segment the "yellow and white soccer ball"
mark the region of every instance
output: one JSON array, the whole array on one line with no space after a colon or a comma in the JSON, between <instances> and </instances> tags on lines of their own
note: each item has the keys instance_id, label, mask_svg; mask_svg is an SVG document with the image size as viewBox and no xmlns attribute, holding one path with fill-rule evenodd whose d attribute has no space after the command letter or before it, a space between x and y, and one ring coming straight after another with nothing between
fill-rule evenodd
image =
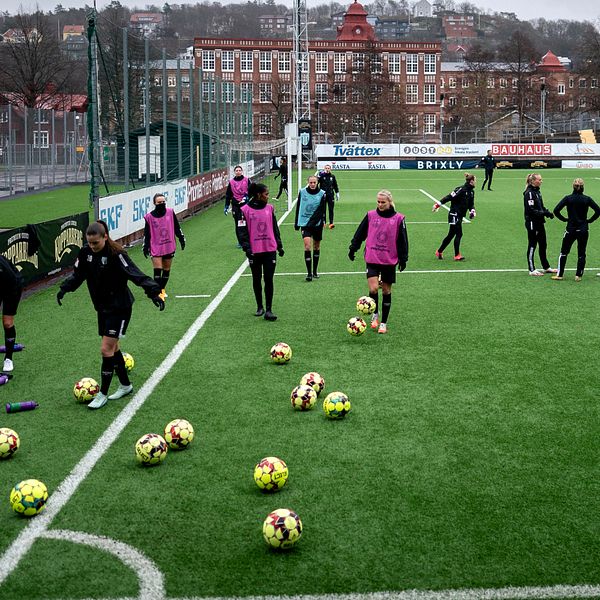
<instances>
[{"instance_id":1,"label":"yellow and white soccer ball","mask_svg":"<svg viewBox=\"0 0 600 600\"><path fill-rule=\"evenodd\" d=\"M125 364L127 371L132 371L135 365L134 357L130 354L125 352L122 352L122 354Z\"/></svg>"},{"instance_id":2,"label":"yellow and white soccer ball","mask_svg":"<svg viewBox=\"0 0 600 600\"><path fill-rule=\"evenodd\" d=\"M347 330L351 335L355 336L359 336L363 334L366 330L367 326L365 321L360 317L352 317L347 324Z\"/></svg>"},{"instance_id":3,"label":"yellow and white soccer ball","mask_svg":"<svg viewBox=\"0 0 600 600\"><path fill-rule=\"evenodd\" d=\"M262 490L270 492L278 491L283 488L287 481L289 472L286 463L282 460L276 457L265 457L260 462L255 465L254 472L254 479L257 486Z\"/></svg>"},{"instance_id":4,"label":"yellow and white soccer ball","mask_svg":"<svg viewBox=\"0 0 600 600\"><path fill-rule=\"evenodd\" d=\"M361 296L357 301L356 308L359 313L363 315L370 315L375 312L376 304L372 298L368 296Z\"/></svg>"},{"instance_id":5,"label":"yellow and white soccer ball","mask_svg":"<svg viewBox=\"0 0 600 600\"><path fill-rule=\"evenodd\" d=\"M20 439L18 434L13 430L9 428L0 428L0 460L9 458L20 448Z\"/></svg>"},{"instance_id":6,"label":"yellow and white soccer ball","mask_svg":"<svg viewBox=\"0 0 600 600\"><path fill-rule=\"evenodd\" d=\"M351 404L347 395L339 391L335 391L326 396L323 403L323 410L326 416L331 419L340 419L345 417L351 410Z\"/></svg>"},{"instance_id":7,"label":"yellow and white soccer ball","mask_svg":"<svg viewBox=\"0 0 600 600\"><path fill-rule=\"evenodd\" d=\"M318 373L314 372L310 372L305 374L300 381L300 385L305 385L309 386L316 392L317 396L321 393L324 388L325 384L325 379Z\"/></svg>"},{"instance_id":8,"label":"yellow and white soccer ball","mask_svg":"<svg viewBox=\"0 0 600 600\"><path fill-rule=\"evenodd\" d=\"M279 342L273 346L270 351L270 355L273 362L277 364L283 364L289 362L292 356L292 351L291 347L287 344L283 342Z\"/></svg>"},{"instance_id":9,"label":"yellow and white soccer ball","mask_svg":"<svg viewBox=\"0 0 600 600\"><path fill-rule=\"evenodd\" d=\"M164 433L164 438L168 444L169 448L179 450L187 448L194 438L194 430L192 425L186 419L174 419L165 426Z\"/></svg>"},{"instance_id":10,"label":"yellow and white soccer ball","mask_svg":"<svg viewBox=\"0 0 600 600\"><path fill-rule=\"evenodd\" d=\"M266 543L271 547L277 549L288 549L295 545L301 537L303 529L302 523L298 515L289 509L281 508L270 513L263 522L263 536Z\"/></svg>"},{"instance_id":11,"label":"yellow and white soccer ball","mask_svg":"<svg viewBox=\"0 0 600 600\"><path fill-rule=\"evenodd\" d=\"M313 388L307 385L298 385L291 391L291 403L294 409L304 411L312 409L316 402L317 394Z\"/></svg>"},{"instance_id":12,"label":"yellow and white soccer ball","mask_svg":"<svg viewBox=\"0 0 600 600\"><path fill-rule=\"evenodd\" d=\"M84 377L75 383L73 390L74 397L78 403L88 403L99 393L100 387L97 381L90 377Z\"/></svg>"},{"instance_id":13,"label":"yellow and white soccer ball","mask_svg":"<svg viewBox=\"0 0 600 600\"><path fill-rule=\"evenodd\" d=\"M149 433L144 435L136 442L135 449L136 460L144 466L151 466L159 464L165 459L168 451L168 447L167 443L163 437L157 434Z\"/></svg>"},{"instance_id":14,"label":"yellow and white soccer ball","mask_svg":"<svg viewBox=\"0 0 600 600\"><path fill-rule=\"evenodd\" d=\"M31 517L37 515L45 509L45 505L48 498L48 490L44 483L35 479L28 479L16 484L11 491L10 496L10 503L13 510L19 514L26 517Z\"/></svg>"}]
</instances>

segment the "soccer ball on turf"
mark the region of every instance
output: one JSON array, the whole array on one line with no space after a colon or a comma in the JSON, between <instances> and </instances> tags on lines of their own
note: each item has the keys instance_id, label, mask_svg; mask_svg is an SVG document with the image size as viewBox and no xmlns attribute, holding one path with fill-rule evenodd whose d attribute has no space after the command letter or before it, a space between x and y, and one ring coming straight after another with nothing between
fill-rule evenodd
<instances>
[{"instance_id":1,"label":"soccer ball on turf","mask_svg":"<svg viewBox=\"0 0 600 600\"><path fill-rule=\"evenodd\" d=\"M122 352L122 354L127 371L132 371L135 365L134 357L130 354L125 352Z\"/></svg>"},{"instance_id":2,"label":"soccer ball on turf","mask_svg":"<svg viewBox=\"0 0 600 600\"><path fill-rule=\"evenodd\" d=\"M315 403L316 403L317 395L316 391L310 386L301 384L293 389L291 395L291 402L294 409L303 411L312 409Z\"/></svg>"},{"instance_id":3,"label":"soccer ball on turf","mask_svg":"<svg viewBox=\"0 0 600 600\"><path fill-rule=\"evenodd\" d=\"M9 428L0 428L0 460L9 458L19 449L20 443L19 435L13 430Z\"/></svg>"},{"instance_id":4,"label":"soccer ball on turf","mask_svg":"<svg viewBox=\"0 0 600 600\"><path fill-rule=\"evenodd\" d=\"M136 458L138 462L145 466L151 466L159 464L165 459L168 451L168 446L164 438L158 434L148 433L143 436L136 442L135 449Z\"/></svg>"},{"instance_id":5,"label":"soccer ball on turf","mask_svg":"<svg viewBox=\"0 0 600 600\"><path fill-rule=\"evenodd\" d=\"M352 317L347 324L347 330L351 335L358 336L362 335L365 331L367 326L365 321L359 317Z\"/></svg>"},{"instance_id":6,"label":"soccer ball on turf","mask_svg":"<svg viewBox=\"0 0 600 600\"><path fill-rule=\"evenodd\" d=\"M288 549L295 545L302 535L303 526L301 521L296 513L288 509L280 508L270 513L266 518L263 524L263 536L266 542L270 547L278 549Z\"/></svg>"},{"instance_id":7,"label":"soccer ball on turf","mask_svg":"<svg viewBox=\"0 0 600 600\"><path fill-rule=\"evenodd\" d=\"M187 446L194 440L194 430L191 424L186 419L176 419L166 424L164 431L164 437L170 448L178 450L187 448Z\"/></svg>"},{"instance_id":8,"label":"soccer ball on turf","mask_svg":"<svg viewBox=\"0 0 600 600\"><path fill-rule=\"evenodd\" d=\"M300 381L300 385L306 385L310 387L315 391L318 396L324 388L325 384L324 378L319 374L315 372L310 372L305 374Z\"/></svg>"},{"instance_id":9,"label":"soccer ball on turf","mask_svg":"<svg viewBox=\"0 0 600 600\"><path fill-rule=\"evenodd\" d=\"M351 404L347 396L341 392L337 391L331 393L324 399L323 408L326 416L331 419L340 419L346 416L351 409Z\"/></svg>"},{"instance_id":10,"label":"soccer ball on turf","mask_svg":"<svg viewBox=\"0 0 600 600\"><path fill-rule=\"evenodd\" d=\"M273 346L270 351L270 355L273 362L277 364L283 364L289 362L292 356L292 351L291 347L287 344L283 342L279 342Z\"/></svg>"},{"instance_id":11,"label":"soccer ball on turf","mask_svg":"<svg viewBox=\"0 0 600 600\"><path fill-rule=\"evenodd\" d=\"M358 300L356 306L357 312L363 315L370 315L375 312L376 304L372 298L368 296L361 296Z\"/></svg>"},{"instance_id":12,"label":"soccer ball on turf","mask_svg":"<svg viewBox=\"0 0 600 600\"><path fill-rule=\"evenodd\" d=\"M284 461L276 457L265 457L260 462L255 465L254 472L254 480L258 487L262 490L273 492L280 490L286 484L288 477L288 467Z\"/></svg>"},{"instance_id":13,"label":"soccer ball on turf","mask_svg":"<svg viewBox=\"0 0 600 600\"><path fill-rule=\"evenodd\" d=\"M48 492L45 484L35 479L29 479L20 482L14 486L10 494L10 503L13 510L18 513L26 517L31 517L36 515L43 511L48 497Z\"/></svg>"},{"instance_id":14,"label":"soccer ball on turf","mask_svg":"<svg viewBox=\"0 0 600 600\"><path fill-rule=\"evenodd\" d=\"M74 397L78 403L87 403L91 401L100 390L100 387L97 381L89 377L85 377L75 383L73 390Z\"/></svg>"}]
</instances>

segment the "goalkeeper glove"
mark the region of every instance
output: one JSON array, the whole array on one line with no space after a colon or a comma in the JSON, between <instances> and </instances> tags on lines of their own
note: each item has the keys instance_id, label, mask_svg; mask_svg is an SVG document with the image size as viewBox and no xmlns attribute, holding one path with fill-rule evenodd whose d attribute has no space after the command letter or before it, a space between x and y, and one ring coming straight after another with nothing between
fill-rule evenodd
<instances>
[{"instance_id":1,"label":"goalkeeper glove","mask_svg":"<svg viewBox=\"0 0 600 600\"><path fill-rule=\"evenodd\" d=\"M229 212L229 207L226 206L224 209L224 215L227 216Z\"/></svg>"},{"instance_id":2,"label":"goalkeeper glove","mask_svg":"<svg viewBox=\"0 0 600 600\"><path fill-rule=\"evenodd\" d=\"M336 201L339 201L339 192L336 192Z\"/></svg>"},{"instance_id":3,"label":"goalkeeper glove","mask_svg":"<svg viewBox=\"0 0 600 600\"><path fill-rule=\"evenodd\" d=\"M401 262L400 264L399 262L398 268L399 272L400 272L404 271L406 267L406 263L405 262Z\"/></svg>"},{"instance_id":4,"label":"goalkeeper glove","mask_svg":"<svg viewBox=\"0 0 600 600\"><path fill-rule=\"evenodd\" d=\"M355 251L353 250L349 250L348 254L348 258L352 261L356 260L355 259Z\"/></svg>"},{"instance_id":5,"label":"goalkeeper glove","mask_svg":"<svg viewBox=\"0 0 600 600\"><path fill-rule=\"evenodd\" d=\"M440 203L436 201L433 206L432 208L432 212L437 212L441 206L441 204Z\"/></svg>"},{"instance_id":6,"label":"goalkeeper glove","mask_svg":"<svg viewBox=\"0 0 600 600\"><path fill-rule=\"evenodd\" d=\"M476 217L476 213L475 209L471 209L469 213L470 218L473 219Z\"/></svg>"}]
</instances>

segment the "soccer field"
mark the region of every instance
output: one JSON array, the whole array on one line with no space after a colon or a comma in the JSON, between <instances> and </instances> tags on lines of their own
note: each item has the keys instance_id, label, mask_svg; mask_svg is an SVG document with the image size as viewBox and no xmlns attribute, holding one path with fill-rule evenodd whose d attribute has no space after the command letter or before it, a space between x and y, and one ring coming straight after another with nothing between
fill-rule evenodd
<instances>
[{"instance_id":1,"label":"soccer field","mask_svg":"<svg viewBox=\"0 0 600 600\"><path fill-rule=\"evenodd\" d=\"M323 233L319 280L306 283L302 242L289 214L280 225L285 254L277 263L273 323L255 317L251 280L236 242L231 217L224 217L222 203L182 224L188 244L174 259L166 310L161 313L132 285L137 300L123 349L135 356L134 395L92 412L72 399L72 384L85 375L99 379L99 345L95 315L85 286L56 306L56 287L39 291L22 302L16 320L17 340L27 347L15 356L15 378L0 388L1 401L37 400L36 411L0 415L0 426L18 431L22 448L0 466L0 598L170 598L348 594L350 599L386 598L600 598L600 542L599 415L596 372L600 325L594 310L600 303L600 221L591 224L585 278L574 282L575 248L569 257L565 281L528 277L523 207L524 171L496 171L492 193L476 187L477 218L463 226L462 263L433 256L447 229L447 211L431 212L432 203L465 181L461 172L336 172L341 192L336 208L336 228ZM362 253L351 263L346 252L354 231L382 187L392 191L398 212L406 214L410 260L394 287L387 335L349 336L345 326L359 296L367 292ZM142 434L161 431L175 417L192 422L197 437L186 451L170 451L162 465L144 469L136 464L133 445ZM295 412L288 395L307 371L318 371L326 380L324 394L339 390L349 395L353 411L341 421L326 420L319 402L311 412ZM261 529L265 515L277 508L291 508L301 517L305 532L289 552L272 552L263 541ZM13 484L31 477L46 483L51 497L44 513L28 521L14 514L7 499ZM262 494L253 481L253 465L266 456L278 456L289 465L289 483L277 494ZM575 171L544 171L543 198L549 210L570 190ZM564 223L547 221L549 259L557 262ZM294 357L282 367L269 362L269 348L279 340L291 345ZM586 171L586 192L600 202L600 172ZM137 246L129 254L149 274L152 268ZM276 215L284 218L284 202L279 202Z\"/></svg>"}]
</instances>

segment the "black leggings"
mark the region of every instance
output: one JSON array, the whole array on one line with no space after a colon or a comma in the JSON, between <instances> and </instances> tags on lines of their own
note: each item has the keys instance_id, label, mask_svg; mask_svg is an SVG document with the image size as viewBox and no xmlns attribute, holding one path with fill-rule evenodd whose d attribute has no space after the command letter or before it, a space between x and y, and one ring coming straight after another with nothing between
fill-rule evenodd
<instances>
[{"instance_id":1,"label":"black leggings","mask_svg":"<svg viewBox=\"0 0 600 600\"><path fill-rule=\"evenodd\" d=\"M449 230L447 235L442 242L438 250L441 254L454 238L454 246L455 256L458 256L460 253L460 244L463 233L462 230L462 219L456 219L456 224L449 224Z\"/></svg>"},{"instance_id":2,"label":"black leggings","mask_svg":"<svg viewBox=\"0 0 600 600\"><path fill-rule=\"evenodd\" d=\"M541 264L543 269L549 269L550 265L547 256L547 247L546 234L544 224L537 224L530 222L526 222L526 226L528 235L528 242L527 255L528 267L530 272L535 270L534 259L534 254L537 245Z\"/></svg>"},{"instance_id":3,"label":"black leggings","mask_svg":"<svg viewBox=\"0 0 600 600\"><path fill-rule=\"evenodd\" d=\"M563 237L559 259L559 270L558 275L562 277L564 272L568 255L574 242L577 241L578 257L577 263L576 276L582 277L586 262L586 251L589 234L589 231L569 231L567 230Z\"/></svg>"},{"instance_id":4,"label":"black leggings","mask_svg":"<svg viewBox=\"0 0 600 600\"><path fill-rule=\"evenodd\" d=\"M274 288L273 283L276 264L276 252L254 253L250 266L252 275L253 285L257 308L266 308L267 311L270 311L272 307L273 294ZM264 273L264 281L265 303L263 307L262 292L262 281Z\"/></svg>"},{"instance_id":5,"label":"black leggings","mask_svg":"<svg viewBox=\"0 0 600 600\"><path fill-rule=\"evenodd\" d=\"M491 189L491 186L494 172L492 168L491 170L486 169L485 174L485 178L483 182L481 190L482 189L483 190L487 182L488 188L488 190Z\"/></svg>"},{"instance_id":6,"label":"black leggings","mask_svg":"<svg viewBox=\"0 0 600 600\"><path fill-rule=\"evenodd\" d=\"M281 179L280 182L279 189L276 198L278 199L280 198L283 191L287 192L286 193L286 197L288 195L287 180Z\"/></svg>"},{"instance_id":7,"label":"black leggings","mask_svg":"<svg viewBox=\"0 0 600 600\"><path fill-rule=\"evenodd\" d=\"M326 194L326 198L328 207L329 217L329 222L331 225L334 221L334 206L335 204L334 193L332 192Z\"/></svg>"}]
</instances>

